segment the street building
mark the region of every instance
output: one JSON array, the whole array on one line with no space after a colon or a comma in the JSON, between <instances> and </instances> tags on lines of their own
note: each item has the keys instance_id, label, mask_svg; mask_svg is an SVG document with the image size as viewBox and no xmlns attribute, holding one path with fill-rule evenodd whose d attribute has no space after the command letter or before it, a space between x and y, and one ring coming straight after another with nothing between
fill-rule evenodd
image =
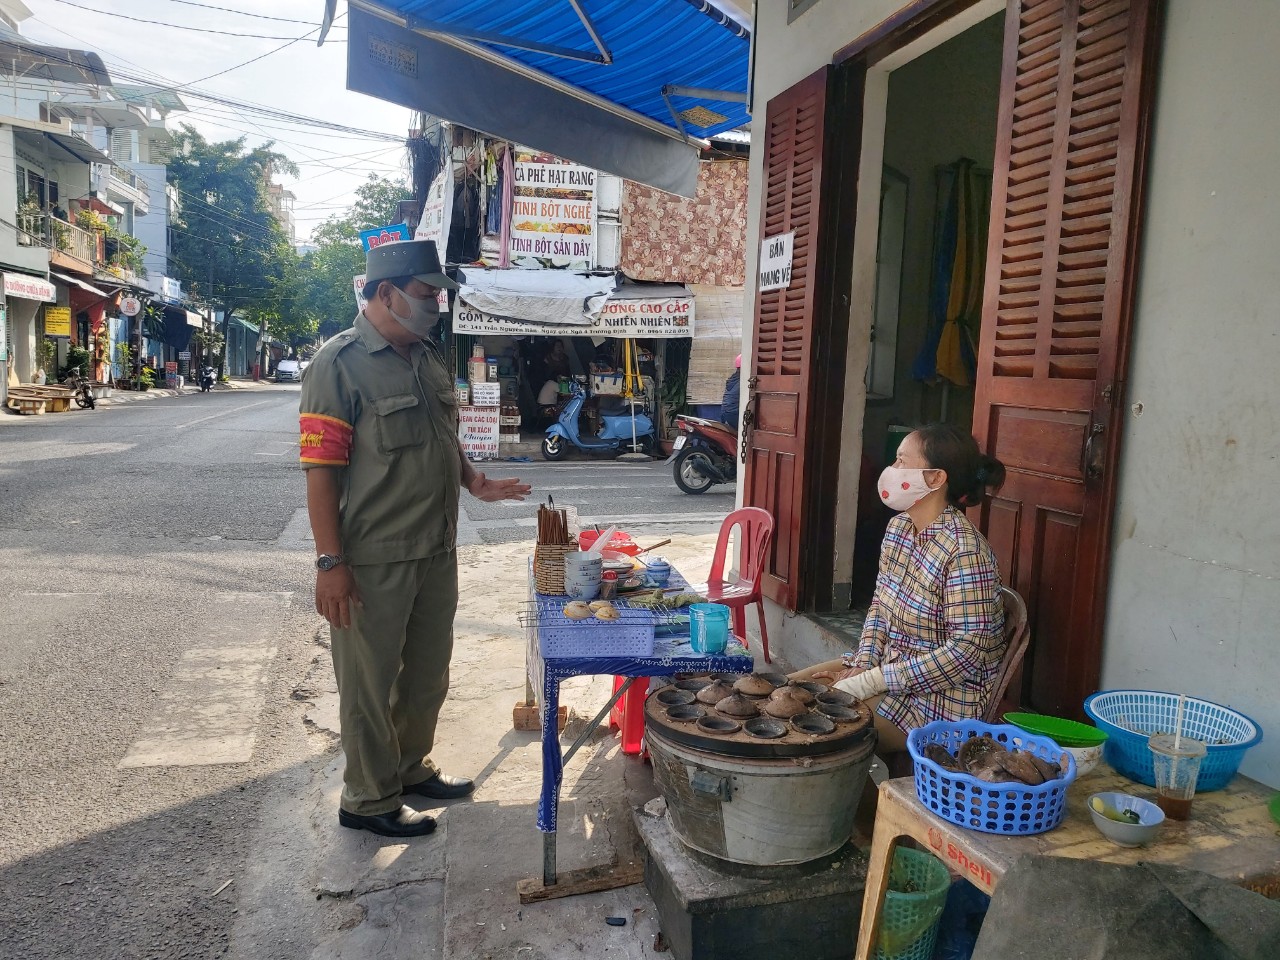
<instances>
[{"instance_id":1,"label":"street building","mask_svg":"<svg viewBox=\"0 0 1280 960\"><path fill-rule=\"evenodd\" d=\"M135 85L115 85L97 54L30 43L17 29L29 13L22 4L12 4L0 26L0 70L8 75L9 96L0 107L0 157L8 157L14 173L0 189L0 219L5 223L0 250L6 281L5 339L10 378L27 383L41 371L51 381L64 369L71 346L91 351L93 369L84 372L100 380L133 378L121 361L127 346L132 366L147 365L158 377L190 347L191 334L202 324L169 268L169 228L181 200L165 178L173 141L168 125L171 116L187 109L173 91ZM120 311L121 299L139 297L140 311L128 317Z\"/></svg>"}]
</instances>

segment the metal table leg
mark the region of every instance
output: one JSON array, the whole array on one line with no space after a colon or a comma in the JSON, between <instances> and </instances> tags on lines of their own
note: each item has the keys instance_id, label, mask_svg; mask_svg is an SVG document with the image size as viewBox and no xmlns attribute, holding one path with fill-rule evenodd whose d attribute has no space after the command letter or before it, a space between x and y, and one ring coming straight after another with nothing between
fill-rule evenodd
<instances>
[{"instance_id":1,"label":"metal table leg","mask_svg":"<svg viewBox=\"0 0 1280 960\"><path fill-rule=\"evenodd\" d=\"M562 764L567 764L581 747L588 741L595 730L622 697L627 693L635 678L629 677L612 696L603 708L593 719L565 753L562 759ZM556 856L556 832L546 832L544 836L543 865L543 884L547 887L555 885L557 880ZM555 803L558 809L559 791L557 786Z\"/></svg>"}]
</instances>

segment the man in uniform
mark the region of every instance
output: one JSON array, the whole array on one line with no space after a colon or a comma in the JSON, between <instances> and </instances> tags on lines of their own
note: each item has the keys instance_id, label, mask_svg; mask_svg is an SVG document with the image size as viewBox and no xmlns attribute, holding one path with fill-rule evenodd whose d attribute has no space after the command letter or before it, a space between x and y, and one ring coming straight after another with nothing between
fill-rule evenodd
<instances>
[{"instance_id":1,"label":"man in uniform","mask_svg":"<svg viewBox=\"0 0 1280 960\"><path fill-rule=\"evenodd\" d=\"M437 293L457 285L443 273L433 241L412 241L381 245L368 252L365 292L367 304L350 329L333 337L316 355L302 378L300 459L306 471L308 510L317 550L316 608L331 624L332 653L340 697L341 739L347 763L338 820L344 826L399 838L431 833L435 820L401 802L406 793L438 800L465 797L475 788L470 779L440 773L430 758L438 716L447 692L458 593L455 537L461 487L482 500L523 499L531 488L515 480L489 480L468 462L458 441L455 385L434 338L438 321Z\"/></svg>"}]
</instances>

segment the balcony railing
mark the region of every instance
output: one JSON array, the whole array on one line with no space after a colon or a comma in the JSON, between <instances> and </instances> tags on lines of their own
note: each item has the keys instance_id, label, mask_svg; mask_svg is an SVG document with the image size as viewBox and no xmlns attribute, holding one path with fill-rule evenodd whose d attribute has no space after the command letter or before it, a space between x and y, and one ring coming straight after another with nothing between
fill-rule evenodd
<instances>
[{"instance_id":1,"label":"balcony railing","mask_svg":"<svg viewBox=\"0 0 1280 960\"><path fill-rule=\"evenodd\" d=\"M127 169L113 164L110 168L110 174L111 178L133 189L149 199L150 195L149 186L145 180Z\"/></svg>"},{"instance_id":2,"label":"balcony railing","mask_svg":"<svg viewBox=\"0 0 1280 960\"><path fill-rule=\"evenodd\" d=\"M18 233L18 244L26 246L45 246L88 264L102 261L99 245L100 238L96 232L85 230L50 214L38 213L26 213L17 215Z\"/></svg>"}]
</instances>

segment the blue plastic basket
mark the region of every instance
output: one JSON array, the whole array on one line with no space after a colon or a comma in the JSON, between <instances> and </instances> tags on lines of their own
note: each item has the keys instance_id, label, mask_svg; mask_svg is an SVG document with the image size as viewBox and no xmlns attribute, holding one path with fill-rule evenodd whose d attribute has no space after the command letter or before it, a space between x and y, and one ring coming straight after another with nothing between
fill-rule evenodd
<instances>
[{"instance_id":1,"label":"blue plastic basket","mask_svg":"<svg viewBox=\"0 0 1280 960\"><path fill-rule=\"evenodd\" d=\"M974 720L959 721L936 721L911 731L908 737L908 749L915 763L915 785L919 801L937 815L967 829L1006 835L1028 835L1046 832L1057 827L1066 815L1066 790L1077 777L1074 757L1049 738L1031 735L1013 725L994 725ZM988 783L970 775L946 770L924 756L923 749L928 743L938 743L954 755L967 740L986 734L1010 749L1017 748L1061 765L1064 772L1062 778L1037 786L1014 783Z\"/></svg>"},{"instance_id":2,"label":"blue plastic basket","mask_svg":"<svg viewBox=\"0 0 1280 960\"><path fill-rule=\"evenodd\" d=\"M1085 713L1110 736L1104 748L1104 759L1122 776L1155 787L1153 762L1148 745L1150 735L1175 732L1179 694L1144 690L1113 690L1096 693L1084 700ZM1199 793L1223 789L1235 775L1246 751L1262 740L1263 734L1257 723L1243 713L1203 699L1186 697L1182 735L1206 742L1207 752L1200 766L1196 789Z\"/></svg>"}]
</instances>

